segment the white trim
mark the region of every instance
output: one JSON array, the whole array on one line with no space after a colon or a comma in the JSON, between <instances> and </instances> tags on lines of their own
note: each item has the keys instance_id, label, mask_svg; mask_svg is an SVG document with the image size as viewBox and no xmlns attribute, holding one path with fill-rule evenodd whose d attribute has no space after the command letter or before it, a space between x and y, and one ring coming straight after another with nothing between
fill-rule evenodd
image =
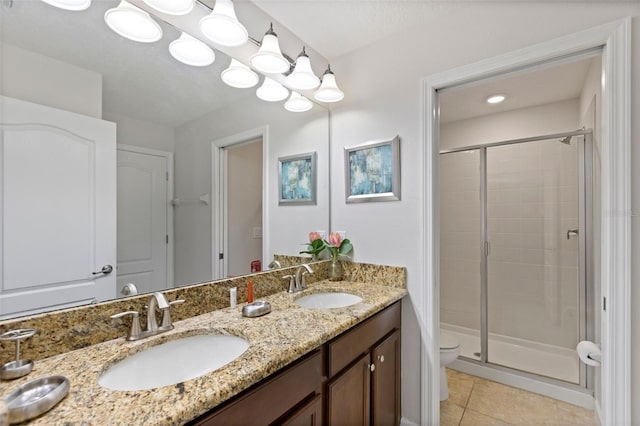
<instances>
[{"instance_id":1,"label":"white trim","mask_svg":"<svg viewBox=\"0 0 640 426\"><path fill-rule=\"evenodd\" d=\"M223 148L249 141L253 139L262 138L262 152L263 164L262 177L263 181L262 198L262 265L267 265L268 252L269 228L264 224L268 224L268 201L267 180L269 165L264 159L268 158L269 125L255 128L212 141L211 146L211 180L212 200L215 204L211 210L212 218L211 237L212 275L213 279L226 277L227 258L222 263L217 260L218 252L227 253L227 239L225 235L221 240L218 236L226 233L227 226L226 221L226 208L227 204L226 195L226 182L224 178L226 174L226 157Z\"/></svg>"},{"instance_id":2,"label":"white trim","mask_svg":"<svg viewBox=\"0 0 640 426\"><path fill-rule=\"evenodd\" d=\"M115 149L119 150L155 156L166 158L168 175L167 190L167 227L166 231L168 236L169 242L167 245L167 257L166 278L167 288L171 288L175 286L174 267L174 211L172 201L174 197L174 153L171 152L125 144L117 144Z\"/></svg>"},{"instance_id":3,"label":"white trim","mask_svg":"<svg viewBox=\"0 0 640 426\"><path fill-rule=\"evenodd\" d=\"M602 294L608 298L608 311L602 311L602 333L603 337L602 400L596 401L602 424L613 425L631 424L630 407L630 269L631 261L630 238L631 232L630 187L631 183L630 168L630 100L631 86L630 81L631 17L476 63L431 76L423 79L423 123L425 174L425 194L423 220L425 230L424 259L425 286L421 316L424 351L422 355L422 424L439 424L439 410L438 374L439 368L438 320L439 307L438 268L439 263L437 225L438 107L436 90L474 80L479 80L493 75L523 68L604 45L603 63L604 79L607 83L603 88L602 125L602 258ZM433 344L429 345L428 336L433 336Z\"/></svg>"}]
</instances>

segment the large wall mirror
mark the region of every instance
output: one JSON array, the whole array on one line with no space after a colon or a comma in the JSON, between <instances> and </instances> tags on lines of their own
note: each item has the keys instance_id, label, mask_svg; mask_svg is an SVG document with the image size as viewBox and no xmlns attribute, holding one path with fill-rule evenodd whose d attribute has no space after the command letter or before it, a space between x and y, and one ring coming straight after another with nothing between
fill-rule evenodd
<instances>
[{"instance_id":1,"label":"large wall mirror","mask_svg":"<svg viewBox=\"0 0 640 426\"><path fill-rule=\"evenodd\" d=\"M219 77L232 59L217 49L215 63L205 67L191 67L174 60L167 46L181 35L179 29L160 20L164 38L154 43L135 43L116 34L107 27L103 18L105 11L118 5L118 0L95 0L89 9L79 12L63 11L39 1L6 1L0 3L0 95L0 237L3 246L0 258L0 320L121 297L134 285L140 293L250 273L252 260L268 264L274 254L297 255L310 232L329 230L329 189L328 166L329 112L316 103L309 112L295 113L284 110L282 102L265 102L255 97L255 88L237 89L225 85ZM279 205L278 159L312 152L316 154L316 196L314 205ZM271 19L250 2L239 2L235 10L253 38L261 38ZM207 6L197 1L196 9Z\"/></svg>"}]
</instances>

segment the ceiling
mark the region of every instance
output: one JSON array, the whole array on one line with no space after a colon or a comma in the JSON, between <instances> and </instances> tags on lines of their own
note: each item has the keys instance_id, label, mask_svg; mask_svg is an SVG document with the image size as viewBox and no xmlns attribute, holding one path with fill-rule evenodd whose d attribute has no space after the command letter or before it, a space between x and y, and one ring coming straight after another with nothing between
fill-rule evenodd
<instances>
[{"instance_id":1,"label":"ceiling","mask_svg":"<svg viewBox=\"0 0 640 426\"><path fill-rule=\"evenodd\" d=\"M484 80L479 84L470 84L446 90L440 94L439 99L441 115L440 119L442 123L461 120L511 110L530 107L572 99L579 97L585 82L590 65L594 60L599 61L599 56L570 62L552 65L526 72L522 72L491 80ZM498 104L488 104L485 99L494 94L506 94L506 100Z\"/></svg>"},{"instance_id":2,"label":"ceiling","mask_svg":"<svg viewBox=\"0 0 640 426\"><path fill-rule=\"evenodd\" d=\"M81 12L68 12L50 6L40 1L1 2L0 35L3 41L103 74L103 110L175 127L244 97L254 96L254 90L229 88L219 78L231 59L216 50L217 59L213 65L202 68L187 66L174 60L168 52L168 44L179 36L178 30L163 23L163 40L152 44L136 43L120 37L107 28L103 19L104 11L118 4L118 0L95 0L90 8ZM331 59L389 36L411 26L426 25L432 20L452 19L457 7L463 7L465 2L458 0L252 0L256 5L326 58ZM577 97L589 64L585 61L543 70L527 75L517 75L507 79L449 92L443 98L443 121L452 121L509 109L520 108ZM484 100L492 92L503 92L509 95L508 101L489 109ZM329 23L332 31L326 30Z\"/></svg>"},{"instance_id":3,"label":"ceiling","mask_svg":"<svg viewBox=\"0 0 640 426\"><path fill-rule=\"evenodd\" d=\"M27 1L1 2L0 7L0 37L2 41L102 74L103 78L103 108L105 112L117 113L142 120L165 124L174 127L194 119L243 97L255 95L253 90L234 89L221 82L220 73L228 66L230 59L216 50L216 61L208 67L191 67L178 62L169 53L168 44L179 36L179 32L169 25L161 24L164 34L163 39L153 44L138 43L122 38L109 29L104 22L103 15L107 9L117 6L118 0L94 0L91 7L82 12L69 12L48 5L40 1Z\"/></svg>"}]
</instances>

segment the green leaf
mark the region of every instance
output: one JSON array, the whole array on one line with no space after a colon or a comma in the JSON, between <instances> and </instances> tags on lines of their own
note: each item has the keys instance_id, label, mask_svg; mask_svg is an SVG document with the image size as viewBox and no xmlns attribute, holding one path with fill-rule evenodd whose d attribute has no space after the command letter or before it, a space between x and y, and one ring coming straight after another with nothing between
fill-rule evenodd
<instances>
[{"instance_id":1,"label":"green leaf","mask_svg":"<svg viewBox=\"0 0 640 426\"><path fill-rule=\"evenodd\" d=\"M346 255L347 254L353 250L353 247L349 240L345 239L341 245L339 253L342 255Z\"/></svg>"}]
</instances>

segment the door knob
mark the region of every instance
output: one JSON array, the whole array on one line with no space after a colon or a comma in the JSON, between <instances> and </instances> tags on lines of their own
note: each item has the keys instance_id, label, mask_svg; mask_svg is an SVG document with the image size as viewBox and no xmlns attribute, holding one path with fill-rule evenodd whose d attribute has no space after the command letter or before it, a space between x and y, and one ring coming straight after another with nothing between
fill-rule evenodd
<instances>
[{"instance_id":1,"label":"door knob","mask_svg":"<svg viewBox=\"0 0 640 426\"><path fill-rule=\"evenodd\" d=\"M99 274L107 275L113 272L113 268L112 266L107 264L108 265L103 266L101 270L100 271L92 272L92 275L101 275Z\"/></svg>"},{"instance_id":2,"label":"door knob","mask_svg":"<svg viewBox=\"0 0 640 426\"><path fill-rule=\"evenodd\" d=\"M567 241L568 240L569 240L571 236L571 235L575 235L576 237L579 233L579 229L577 228L573 228L575 229L569 229L566 234Z\"/></svg>"}]
</instances>

